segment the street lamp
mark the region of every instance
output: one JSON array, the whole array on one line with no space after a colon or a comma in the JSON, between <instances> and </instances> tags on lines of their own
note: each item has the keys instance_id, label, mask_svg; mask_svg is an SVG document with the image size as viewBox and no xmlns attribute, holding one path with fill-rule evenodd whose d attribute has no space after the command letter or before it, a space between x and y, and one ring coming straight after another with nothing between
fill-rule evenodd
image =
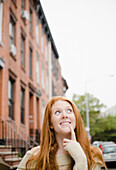
<instances>
[{"instance_id":1,"label":"street lamp","mask_svg":"<svg viewBox=\"0 0 116 170\"><path fill-rule=\"evenodd\" d=\"M110 75L105 75L91 79L88 81L86 79L85 84L85 98L86 112L86 128L85 128L88 135L89 141L91 136L90 135L90 130L89 117L89 103L87 90L87 86L88 82L93 81L100 78L107 76L108 77L114 77L114 75L112 74L108 74Z\"/></svg>"},{"instance_id":2,"label":"street lamp","mask_svg":"<svg viewBox=\"0 0 116 170\"><path fill-rule=\"evenodd\" d=\"M87 80L85 83L85 88L86 86L85 91L85 97L86 111L86 131L88 135L89 141L90 139L90 132L89 119L89 109L88 100L87 87Z\"/></svg>"}]
</instances>

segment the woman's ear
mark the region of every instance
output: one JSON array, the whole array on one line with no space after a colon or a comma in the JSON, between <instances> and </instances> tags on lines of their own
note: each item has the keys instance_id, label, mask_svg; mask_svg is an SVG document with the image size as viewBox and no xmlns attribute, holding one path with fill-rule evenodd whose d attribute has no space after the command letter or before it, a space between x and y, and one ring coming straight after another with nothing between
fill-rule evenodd
<instances>
[{"instance_id":1,"label":"woman's ear","mask_svg":"<svg viewBox=\"0 0 116 170\"><path fill-rule=\"evenodd\" d=\"M54 129L52 125L50 125L50 129L53 130Z\"/></svg>"}]
</instances>

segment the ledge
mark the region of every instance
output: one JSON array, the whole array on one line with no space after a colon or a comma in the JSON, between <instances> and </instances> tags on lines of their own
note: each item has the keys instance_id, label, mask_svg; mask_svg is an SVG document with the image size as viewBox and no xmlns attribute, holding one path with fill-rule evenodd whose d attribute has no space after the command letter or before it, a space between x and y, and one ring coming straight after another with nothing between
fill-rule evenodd
<instances>
[{"instance_id":1,"label":"ledge","mask_svg":"<svg viewBox=\"0 0 116 170\"><path fill-rule=\"evenodd\" d=\"M3 47L4 45L0 40L0 46Z\"/></svg>"},{"instance_id":2,"label":"ledge","mask_svg":"<svg viewBox=\"0 0 116 170\"><path fill-rule=\"evenodd\" d=\"M5 64L5 62L1 56L0 59L0 67L3 68L4 68Z\"/></svg>"}]
</instances>

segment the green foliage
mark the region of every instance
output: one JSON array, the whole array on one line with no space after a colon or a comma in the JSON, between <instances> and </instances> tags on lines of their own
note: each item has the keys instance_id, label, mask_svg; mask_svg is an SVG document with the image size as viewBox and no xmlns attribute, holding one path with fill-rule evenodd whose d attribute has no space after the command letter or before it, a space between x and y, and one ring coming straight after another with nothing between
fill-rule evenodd
<instances>
[{"instance_id":1,"label":"green foliage","mask_svg":"<svg viewBox=\"0 0 116 170\"><path fill-rule=\"evenodd\" d=\"M95 121L97 118L102 108L106 107L105 105L101 103L99 99L98 99L92 95L88 93L87 92L88 97L88 101L89 113L90 126L91 128L91 125L95 123ZM73 99L72 99L74 103L75 103L79 110L81 114L82 118L84 122L85 127L86 125L86 108L85 99L85 95L78 95L74 94L73 97Z\"/></svg>"},{"instance_id":2,"label":"green foliage","mask_svg":"<svg viewBox=\"0 0 116 170\"><path fill-rule=\"evenodd\" d=\"M91 134L93 139L92 139L93 141L98 140L103 140L103 141L107 140L116 142L116 116L109 116L105 118L100 118L96 120L96 123L92 126L94 127L91 127L92 131L91 129Z\"/></svg>"},{"instance_id":3,"label":"green foliage","mask_svg":"<svg viewBox=\"0 0 116 170\"><path fill-rule=\"evenodd\" d=\"M23 156L21 152L19 152L18 155L18 157L22 158Z\"/></svg>"},{"instance_id":4,"label":"green foliage","mask_svg":"<svg viewBox=\"0 0 116 170\"><path fill-rule=\"evenodd\" d=\"M90 133L92 137L92 141L98 140L101 141L111 141L109 140L116 142L116 116L109 116L105 118L99 118L99 114L103 108L107 107L106 106L100 102L101 101L92 95L90 94L86 94L88 95L88 99L89 115L90 129ZM85 99L85 95L78 95L74 94L72 99L74 103L75 103L79 110L81 114L82 118L84 122L85 128L86 126L86 108Z\"/></svg>"}]
</instances>

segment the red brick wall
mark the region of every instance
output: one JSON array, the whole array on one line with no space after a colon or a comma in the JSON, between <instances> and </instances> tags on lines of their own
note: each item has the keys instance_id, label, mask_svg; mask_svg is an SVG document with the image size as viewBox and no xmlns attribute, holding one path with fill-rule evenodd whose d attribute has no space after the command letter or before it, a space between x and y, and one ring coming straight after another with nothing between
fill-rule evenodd
<instances>
[{"instance_id":1,"label":"red brick wall","mask_svg":"<svg viewBox=\"0 0 116 170\"><path fill-rule=\"evenodd\" d=\"M31 127L30 123L29 122L29 92L32 91L33 95L33 106L34 107L30 108L33 116L33 124L32 128L41 130L42 122L42 100L44 100L46 105L49 99L49 96L47 96L46 92L47 91L42 89L41 80L42 61L44 63L44 67L45 73L44 81L46 81L46 75L47 77L46 71L48 68L48 63L45 58L45 48L46 36L44 33L44 53L42 56L41 51L41 38L42 26L40 22L39 27L39 45L37 45L35 38L36 15L36 12L33 6L31 4L31 8L33 12L33 33L31 34L29 30L29 21L24 22L22 18L21 17L21 1L16 1L16 6L13 2L13 0L9 0L11 1L5 1L3 7L3 43L3 47L0 47L0 55L4 58L5 64L5 66L2 71L0 69L0 79L2 79L2 85L0 82L0 110L2 117L6 120L8 120L8 85L9 75L13 77L15 80L15 84L14 91L15 89L14 100L15 104L14 105L14 121L16 125L22 128L26 131L27 134L29 134L29 127ZM9 28L10 16L11 10L16 19L16 27L15 32L16 30L15 43L17 52L15 57L12 57L9 52ZM58 81L56 80L54 76L52 78L57 88L57 94L59 95L63 95L62 86L63 86L62 82L62 78L60 65L58 59L56 59L58 70ZM21 115L20 102L20 94L21 88L22 84L25 90L25 124L21 124L21 118L20 113ZM23 29L25 36L25 67L24 70L21 66L20 60L21 42L21 30ZM40 73L39 81L40 79L39 86L36 82L36 51L38 52L40 57L39 60L39 75ZM29 48L31 47L33 52L32 55L32 78L29 77ZM38 114L37 111L36 92L33 90L36 88L40 90L42 95L41 96L38 103ZM25 8L29 13L30 7L29 1L25 1L27 6ZM32 86L32 89L29 88L29 82Z\"/></svg>"}]
</instances>

